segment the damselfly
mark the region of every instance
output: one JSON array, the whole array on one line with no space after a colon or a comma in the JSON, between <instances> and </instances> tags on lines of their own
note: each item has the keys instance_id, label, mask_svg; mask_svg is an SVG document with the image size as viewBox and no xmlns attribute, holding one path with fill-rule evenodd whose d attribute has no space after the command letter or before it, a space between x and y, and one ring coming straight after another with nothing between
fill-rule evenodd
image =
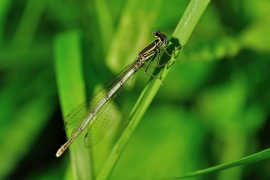
<instances>
[{"instance_id":1,"label":"damselfly","mask_svg":"<svg viewBox=\"0 0 270 180\"><path fill-rule=\"evenodd\" d=\"M156 39L141 51L136 58L134 62L129 65L107 86L98 91L94 96L87 101L81 104L70 113L66 118L65 126L70 126L74 128L70 137L65 144L60 147L56 154L57 157L61 156L64 152L76 138L83 130L88 129L84 139L85 141L85 146L89 148L96 144L106 133L110 128L114 122L117 117L119 113L110 113L113 111L109 109L113 107L113 102L115 101L128 85L128 82L134 74L150 60L149 64L146 67L144 72L149 75L160 80L159 78L147 72L151 64L157 55L158 56L157 65L156 67L161 67L167 64L160 64L160 46L169 57L173 54L169 54L165 48L168 44L168 41L166 35L161 33L157 30L152 33L156 38ZM119 103L119 107L123 104Z\"/></svg>"}]
</instances>

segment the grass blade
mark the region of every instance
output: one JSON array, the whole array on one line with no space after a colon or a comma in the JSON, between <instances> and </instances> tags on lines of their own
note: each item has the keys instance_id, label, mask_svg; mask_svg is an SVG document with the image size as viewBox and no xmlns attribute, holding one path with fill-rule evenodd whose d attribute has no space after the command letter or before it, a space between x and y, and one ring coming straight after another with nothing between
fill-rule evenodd
<instances>
[{"instance_id":1,"label":"grass blade","mask_svg":"<svg viewBox=\"0 0 270 180\"><path fill-rule=\"evenodd\" d=\"M117 162L127 143L131 135L135 129L137 125L147 109L158 90L161 84L159 80L151 79L147 86L146 86L134 107L129 119L129 123L121 136L115 145L103 169L99 175L97 179L101 180L104 179L108 179L109 176ZM173 40L177 39L180 44L179 39L181 39L181 44L186 44L187 41L194 28L209 2L211 0L198 1L200 0L194 0L190 2L190 3L182 18L177 26L175 31L173 35ZM159 72L158 77L161 77L163 81L169 71L169 68L165 68ZM176 58L172 56L171 61L172 61ZM163 55L162 59L165 57Z\"/></svg>"},{"instance_id":2,"label":"grass blade","mask_svg":"<svg viewBox=\"0 0 270 180\"><path fill-rule=\"evenodd\" d=\"M212 172L220 171L223 170L235 167L242 165L244 165L256 162L270 157L270 149L265 150L258 153L248 156L245 157L236 161L229 163L222 164L217 166L215 166L201 170L189 173L183 176L171 178L167 178L170 179L182 179L196 176L206 174Z\"/></svg>"},{"instance_id":3,"label":"grass blade","mask_svg":"<svg viewBox=\"0 0 270 180\"><path fill-rule=\"evenodd\" d=\"M62 109L64 116L68 114L74 107L76 105L86 100L85 86L83 74L81 53L80 44L81 36L80 32L75 30L76 31L70 31L63 33L59 34L55 39L55 45L54 43L56 53L55 57L56 61L56 72L58 88L60 97L60 101ZM84 137L82 136L78 136L78 140L74 141L72 145L69 149L71 156L71 162L73 167L74 179L91 179L92 177L91 168L90 153L88 149L82 146ZM71 134L71 132L67 132L67 134Z\"/></svg>"}]
</instances>

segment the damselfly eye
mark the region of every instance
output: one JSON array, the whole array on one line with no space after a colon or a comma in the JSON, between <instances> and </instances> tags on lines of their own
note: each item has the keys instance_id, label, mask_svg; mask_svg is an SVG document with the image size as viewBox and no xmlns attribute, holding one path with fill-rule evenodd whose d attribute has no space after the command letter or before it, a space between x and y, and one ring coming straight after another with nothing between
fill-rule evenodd
<instances>
[{"instance_id":1,"label":"damselfly eye","mask_svg":"<svg viewBox=\"0 0 270 180\"><path fill-rule=\"evenodd\" d=\"M152 32L153 36L156 36L154 37L158 36L159 32L160 31L156 30Z\"/></svg>"}]
</instances>

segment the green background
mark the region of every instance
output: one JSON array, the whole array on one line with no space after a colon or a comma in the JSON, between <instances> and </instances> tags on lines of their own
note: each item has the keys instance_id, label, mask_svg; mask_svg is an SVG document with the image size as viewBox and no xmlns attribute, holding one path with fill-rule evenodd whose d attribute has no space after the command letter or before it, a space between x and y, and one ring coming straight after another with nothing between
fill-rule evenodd
<instances>
[{"instance_id":1,"label":"green background","mask_svg":"<svg viewBox=\"0 0 270 180\"><path fill-rule=\"evenodd\" d=\"M65 133L62 129L64 116L97 89L108 82L137 56L138 52L154 39L151 34L153 30L158 29L170 37L190 1L184 0L156 1L134 0L124 1L120 0L116 1L103 0L85 1L21 0L17 1L1 0L0 5L0 173L0 179L73 179L75 173L71 167L71 161L68 151L60 158L55 157L56 150L65 142ZM111 174L110 179L160 179L169 177L180 176L186 173L233 161L265 149L270 145L268 128L270 115L270 21L269 14L270 4L269 0L247 1L219 0L210 3L177 59L159 91L135 131ZM92 173L94 179L103 167L114 144L125 127L131 109L150 78L141 69L133 79L134 86L122 112L122 120L117 122L101 141L91 151L91 160L83 171ZM192 179L270 179L270 160L265 160L256 163L196 177ZM82 142L78 140L78 144L87 151Z\"/></svg>"}]
</instances>

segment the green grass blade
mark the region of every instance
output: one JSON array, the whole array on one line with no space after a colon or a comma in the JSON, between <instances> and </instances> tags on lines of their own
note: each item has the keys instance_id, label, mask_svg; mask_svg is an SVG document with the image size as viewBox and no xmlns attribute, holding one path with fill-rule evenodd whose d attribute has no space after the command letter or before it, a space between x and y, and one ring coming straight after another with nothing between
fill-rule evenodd
<instances>
[{"instance_id":1,"label":"green grass blade","mask_svg":"<svg viewBox=\"0 0 270 180\"><path fill-rule=\"evenodd\" d=\"M7 14L9 10L9 8L12 3L11 1L7 0L4 0L0 1L0 45L2 44L4 39L3 39L5 35L4 33L5 31L5 21Z\"/></svg>"},{"instance_id":2,"label":"green grass blade","mask_svg":"<svg viewBox=\"0 0 270 180\"><path fill-rule=\"evenodd\" d=\"M105 52L108 50L113 34L113 23L112 16L110 13L109 9L110 9L107 4L104 0L96 0L94 1L96 13L98 19L98 23L101 35L101 42L103 49L104 53Z\"/></svg>"},{"instance_id":3,"label":"green grass blade","mask_svg":"<svg viewBox=\"0 0 270 180\"><path fill-rule=\"evenodd\" d=\"M147 109L158 90L161 84L159 80L155 79L151 79L139 98L132 111L130 117L128 125L119 139L115 145L103 169L99 175L97 179L101 180L102 179L107 179L112 171L117 162L127 143L131 135L135 129L137 125ZM172 37L179 40L181 39L181 44L186 44L187 41L194 28L209 2L211 1L209 0L200 1L196 0L190 1L190 3L182 18L177 26L175 31ZM169 71L169 68L165 68L157 75L164 80L166 76ZM171 60L175 60L173 56Z\"/></svg>"},{"instance_id":4,"label":"green grass blade","mask_svg":"<svg viewBox=\"0 0 270 180\"><path fill-rule=\"evenodd\" d=\"M269 149L262 151L258 153L248 156L245 157L236 161L229 163L222 164L220 165L205 169L189 173L183 176L171 178L168 179L180 179L192 177L209 173L211 172L215 172L231 168L242 165L244 165L256 162L270 157L270 149Z\"/></svg>"},{"instance_id":5,"label":"green grass blade","mask_svg":"<svg viewBox=\"0 0 270 180\"><path fill-rule=\"evenodd\" d=\"M33 41L35 33L37 32L38 28L39 22L46 7L47 1L45 0L35 1L37 0L29 0L24 11L18 27L16 32L12 41L13 46L22 46L27 50L31 45Z\"/></svg>"},{"instance_id":6,"label":"green grass blade","mask_svg":"<svg viewBox=\"0 0 270 180\"><path fill-rule=\"evenodd\" d=\"M80 44L81 36L80 32L75 30L59 34L55 39L54 45L55 49L56 69L57 83L60 97L60 101L63 113L64 117L75 107L86 99L85 86L83 74L83 71ZM73 142L69 149L71 156L71 162L73 167L74 179L92 179L91 167L90 154L89 150L82 145L84 141L82 136L78 136L77 140ZM72 133L69 130L68 134Z\"/></svg>"},{"instance_id":7,"label":"green grass blade","mask_svg":"<svg viewBox=\"0 0 270 180\"><path fill-rule=\"evenodd\" d=\"M118 73L121 70L130 62L134 60L134 54L137 54L141 49L141 48L149 42L149 33L153 29L153 25L157 20L158 16L158 12L162 10L163 1L158 1L153 4L151 1L141 1L143 0L137 1L130 0L125 2L125 5L122 11L122 16L119 21L119 23L115 31L108 54L106 59L106 63L112 72ZM134 11L135 12L139 10L140 15L138 16L134 15Z\"/></svg>"}]
</instances>

